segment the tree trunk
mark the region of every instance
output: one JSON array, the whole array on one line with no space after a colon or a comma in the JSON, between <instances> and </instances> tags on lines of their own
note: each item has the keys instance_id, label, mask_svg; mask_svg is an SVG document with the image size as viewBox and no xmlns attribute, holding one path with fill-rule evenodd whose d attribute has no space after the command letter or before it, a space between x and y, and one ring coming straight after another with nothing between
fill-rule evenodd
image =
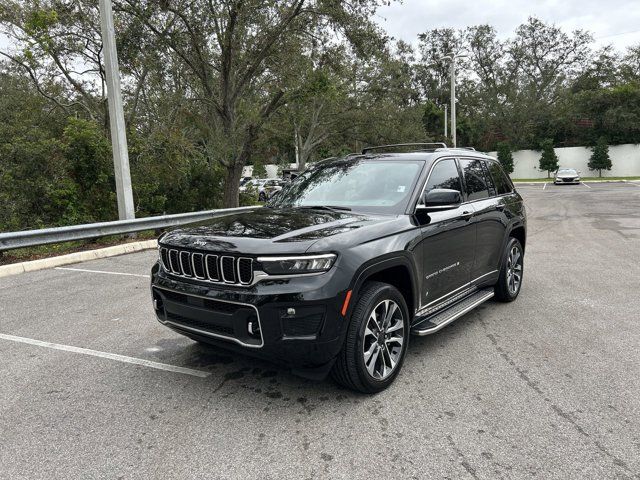
<instances>
[{"instance_id":1,"label":"tree trunk","mask_svg":"<svg viewBox=\"0 0 640 480\"><path fill-rule=\"evenodd\" d=\"M599 169L599 177L603 176L601 174L601 169Z\"/></svg>"},{"instance_id":2,"label":"tree trunk","mask_svg":"<svg viewBox=\"0 0 640 480\"><path fill-rule=\"evenodd\" d=\"M226 168L226 176L224 185L223 208L234 208L239 206L239 186L242 174L244 163L236 161L231 165Z\"/></svg>"}]
</instances>

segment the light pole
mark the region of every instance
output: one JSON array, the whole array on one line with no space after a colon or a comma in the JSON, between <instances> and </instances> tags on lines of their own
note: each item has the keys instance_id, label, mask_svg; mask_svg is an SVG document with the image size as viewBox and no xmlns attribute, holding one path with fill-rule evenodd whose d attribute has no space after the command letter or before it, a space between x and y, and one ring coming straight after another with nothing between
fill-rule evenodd
<instances>
[{"instance_id":1,"label":"light pole","mask_svg":"<svg viewBox=\"0 0 640 480\"><path fill-rule=\"evenodd\" d=\"M109 115L117 197L119 217L121 220L135 218L128 154L125 122L124 118L115 38L111 0L100 0L99 4L105 67Z\"/></svg>"},{"instance_id":2,"label":"light pole","mask_svg":"<svg viewBox=\"0 0 640 480\"><path fill-rule=\"evenodd\" d=\"M444 135L445 139L447 138L448 134L448 109L447 105L445 105L444 118Z\"/></svg>"},{"instance_id":3,"label":"light pole","mask_svg":"<svg viewBox=\"0 0 640 480\"><path fill-rule=\"evenodd\" d=\"M451 89L450 87L451 95L451 127L452 145L454 149L457 146L456 129L456 94L455 90L456 84L456 60L460 58L464 58L468 55L458 54L453 54L442 57L440 60L449 60L451 63Z\"/></svg>"}]
</instances>

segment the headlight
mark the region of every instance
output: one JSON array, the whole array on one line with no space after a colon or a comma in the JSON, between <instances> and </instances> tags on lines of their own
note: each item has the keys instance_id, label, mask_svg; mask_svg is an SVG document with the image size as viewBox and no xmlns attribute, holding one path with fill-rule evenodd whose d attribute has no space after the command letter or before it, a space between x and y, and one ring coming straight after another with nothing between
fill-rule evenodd
<instances>
[{"instance_id":1,"label":"headlight","mask_svg":"<svg viewBox=\"0 0 640 480\"><path fill-rule=\"evenodd\" d=\"M274 275L314 273L323 272L329 270L333 264L336 258L336 254L323 254L321 255L287 256L288 257L259 257L257 262L261 263L263 268L266 273Z\"/></svg>"}]
</instances>

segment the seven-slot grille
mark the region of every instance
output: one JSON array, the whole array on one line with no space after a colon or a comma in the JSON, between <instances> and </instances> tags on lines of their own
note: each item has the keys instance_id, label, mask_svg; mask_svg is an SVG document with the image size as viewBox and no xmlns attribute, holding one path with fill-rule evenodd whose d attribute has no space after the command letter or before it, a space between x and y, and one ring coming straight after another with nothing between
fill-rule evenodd
<instances>
[{"instance_id":1,"label":"seven-slot grille","mask_svg":"<svg viewBox=\"0 0 640 480\"><path fill-rule=\"evenodd\" d=\"M252 284L253 279L253 259L245 257L237 257L225 255L202 253L165 247L160 247L160 255L164 268L171 274L183 277L219 283L246 285Z\"/></svg>"}]
</instances>

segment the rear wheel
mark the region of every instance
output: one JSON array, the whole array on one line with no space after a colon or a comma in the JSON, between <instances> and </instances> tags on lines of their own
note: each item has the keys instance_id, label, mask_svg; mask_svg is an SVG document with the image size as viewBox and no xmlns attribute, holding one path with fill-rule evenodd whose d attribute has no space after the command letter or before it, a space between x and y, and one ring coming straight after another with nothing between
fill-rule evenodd
<instances>
[{"instance_id":1,"label":"rear wheel","mask_svg":"<svg viewBox=\"0 0 640 480\"><path fill-rule=\"evenodd\" d=\"M399 291L393 286L379 282L370 282L364 286L352 313L345 343L332 370L332 375L337 382L348 388L366 393L375 393L385 389L395 380L402 366L408 345L409 331L409 316L405 300Z\"/></svg>"},{"instance_id":2,"label":"rear wheel","mask_svg":"<svg viewBox=\"0 0 640 480\"><path fill-rule=\"evenodd\" d=\"M520 291L523 279L524 266L523 263L524 253L521 244L516 238L510 237L503 254L502 265L499 280L495 286L495 298L504 302L510 302L516 299Z\"/></svg>"}]
</instances>

